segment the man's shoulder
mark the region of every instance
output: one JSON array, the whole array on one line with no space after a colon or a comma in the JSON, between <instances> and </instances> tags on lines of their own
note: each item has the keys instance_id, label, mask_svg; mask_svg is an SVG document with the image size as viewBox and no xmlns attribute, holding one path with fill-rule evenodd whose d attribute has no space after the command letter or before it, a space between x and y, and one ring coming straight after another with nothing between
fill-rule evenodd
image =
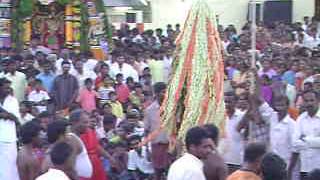
<instances>
[{"instance_id":1,"label":"man's shoulder","mask_svg":"<svg viewBox=\"0 0 320 180\"><path fill-rule=\"evenodd\" d=\"M300 114L297 119L297 122L304 121L305 121L306 118L309 117L308 112L304 112Z\"/></svg>"},{"instance_id":2,"label":"man's shoulder","mask_svg":"<svg viewBox=\"0 0 320 180\"><path fill-rule=\"evenodd\" d=\"M261 180L261 178L257 175L251 172L247 171L237 170L228 177L227 180L241 180L245 179L246 180Z\"/></svg>"}]
</instances>

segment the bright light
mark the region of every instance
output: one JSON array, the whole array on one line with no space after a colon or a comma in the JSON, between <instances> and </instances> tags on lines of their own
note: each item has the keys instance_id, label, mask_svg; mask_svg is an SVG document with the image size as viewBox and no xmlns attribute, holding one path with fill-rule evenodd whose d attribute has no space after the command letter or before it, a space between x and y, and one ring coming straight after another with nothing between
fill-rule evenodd
<instances>
[{"instance_id":1,"label":"bright light","mask_svg":"<svg viewBox=\"0 0 320 180\"><path fill-rule=\"evenodd\" d=\"M122 12L125 12L132 9L132 7L114 7L112 8L116 11Z\"/></svg>"}]
</instances>

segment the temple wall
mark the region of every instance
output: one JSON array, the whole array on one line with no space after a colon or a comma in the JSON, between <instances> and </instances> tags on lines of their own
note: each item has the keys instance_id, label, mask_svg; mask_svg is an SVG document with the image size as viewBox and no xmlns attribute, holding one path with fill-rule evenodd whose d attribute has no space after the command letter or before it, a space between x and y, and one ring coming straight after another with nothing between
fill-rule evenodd
<instances>
[{"instance_id":1,"label":"temple wall","mask_svg":"<svg viewBox=\"0 0 320 180\"><path fill-rule=\"evenodd\" d=\"M192 0L152 0L152 9L153 23L145 24L146 29L151 28L156 28L160 27L165 28L167 24L174 24L178 23L182 24L192 3ZM213 9L215 14L219 16L220 24L224 25L233 24L239 29L246 21L247 14L248 10L248 4L249 0L208 0ZM293 21L301 21L304 16L313 16L315 11L315 0L293 0Z\"/></svg>"}]
</instances>

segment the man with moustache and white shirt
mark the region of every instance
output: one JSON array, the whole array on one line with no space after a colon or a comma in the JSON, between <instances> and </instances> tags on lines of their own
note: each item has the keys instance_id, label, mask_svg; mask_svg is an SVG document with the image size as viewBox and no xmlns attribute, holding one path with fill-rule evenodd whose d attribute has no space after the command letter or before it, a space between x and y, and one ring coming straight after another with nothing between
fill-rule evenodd
<instances>
[{"instance_id":1,"label":"man with moustache and white shirt","mask_svg":"<svg viewBox=\"0 0 320 180\"><path fill-rule=\"evenodd\" d=\"M10 94L11 90L10 85L10 81L4 78L0 78L0 162L2 162L0 165L0 180L19 180L17 165L16 163L17 159L17 141L16 126L19 122L20 117L19 106L18 100Z\"/></svg>"}]
</instances>

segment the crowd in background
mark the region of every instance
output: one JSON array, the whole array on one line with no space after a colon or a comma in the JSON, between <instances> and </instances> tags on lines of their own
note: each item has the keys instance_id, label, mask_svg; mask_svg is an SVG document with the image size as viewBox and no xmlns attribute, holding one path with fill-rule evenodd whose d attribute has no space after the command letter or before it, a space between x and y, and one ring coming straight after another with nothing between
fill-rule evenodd
<instances>
[{"instance_id":1,"label":"crowd in background","mask_svg":"<svg viewBox=\"0 0 320 180\"><path fill-rule=\"evenodd\" d=\"M106 60L99 61L94 58L91 52L81 53L62 47L58 50L49 49L39 43L39 39L33 38L28 49L19 54L13 49L1 49L0 98L0 162L8 162L0 165L0 179L17 180L50 179L87 179L96 180L113 179L118 180L167 179L171 180L188 179L222 179L236 180L247 176L258 180L311 179L319 179L320 157L320 115L319 107L320 97L320 47L320 24L316 18L305 17L302 23L287 24L279 22L271 24L258 23L256 52L251 52L251 25L249 21L239 32L232 24L227 27L217 26L224 47L225 75L225 98L227 117L224 132L219 139L217 127L210 125L194 128L189 131L186 138L187 153L180 158L173 153L169 153L169 136L164 132L147 144L140 146L141 141L149 134L160 127L160 108L174 61L175 39L180 32L180 26L168 25L166 29L148 30L142 33L125 25L118 30L114 30L113 49ZM253 53L257 58L256 66L252 66L251 59Z\"/></svg>"}]
</instances>

